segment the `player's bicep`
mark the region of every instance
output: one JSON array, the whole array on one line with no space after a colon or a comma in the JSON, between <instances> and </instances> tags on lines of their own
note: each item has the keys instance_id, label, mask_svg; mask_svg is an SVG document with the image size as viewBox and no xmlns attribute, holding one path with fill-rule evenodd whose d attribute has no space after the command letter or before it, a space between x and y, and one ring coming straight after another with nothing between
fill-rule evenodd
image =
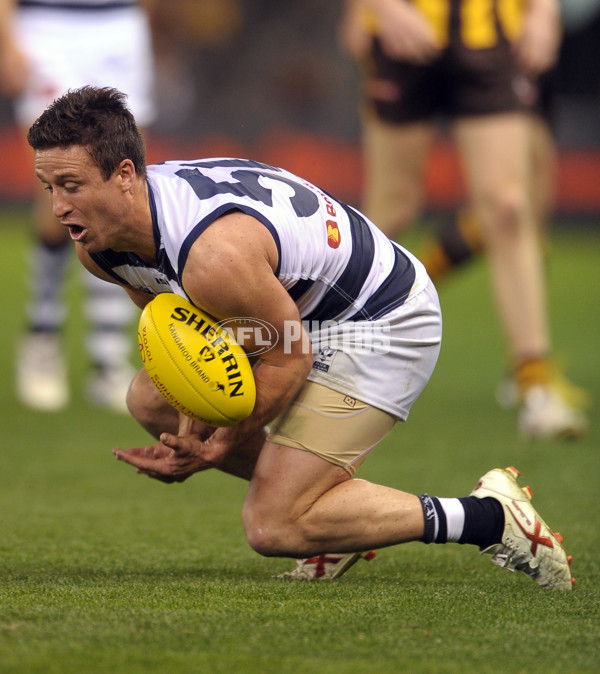
<instances>
[{"instance_id":1,"label":"player's bicep","mask_svg":"<svg viewBox=\"0 0 600 674\"><path fill-rule=\"evenodd\" d=\"M300 316L297 307L274 273L277 261L277 249L270 233L263 225L250 216L236 214L215 222L192 246L183 274L184 286L192 301L208 313L220 319L225 319L246 328L244 341L250 349L261 350L261 342L266 336L260 325L271 330L274 342L268 350L263 350L262 360L278 360L284 356L284 338L292 331L298 340L302 333ZM295 350L299 344L285 344L287 357L302 355Z\"/></svg>"}]
</instances>

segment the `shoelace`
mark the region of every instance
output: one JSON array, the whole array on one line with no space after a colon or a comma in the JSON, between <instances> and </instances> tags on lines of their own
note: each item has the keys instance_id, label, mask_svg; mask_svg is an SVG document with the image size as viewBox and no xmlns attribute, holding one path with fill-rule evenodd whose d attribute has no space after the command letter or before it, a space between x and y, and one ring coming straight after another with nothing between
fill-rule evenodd
<instances>
[{"instance_id":1,"label":"shoelace","mask_svg":"<svg viewBox=\"0 0 600 674\"><path fill-rule=\"evenodd\" d=\"M517 549L505 545L502 549L497 551L490 559L493 563L512 572L516 570L521 571L530 576L535 576L538 572L538 568L531 568L530 564L531 556L526 553L521 552Z\"/></svg>"}]
</instances>

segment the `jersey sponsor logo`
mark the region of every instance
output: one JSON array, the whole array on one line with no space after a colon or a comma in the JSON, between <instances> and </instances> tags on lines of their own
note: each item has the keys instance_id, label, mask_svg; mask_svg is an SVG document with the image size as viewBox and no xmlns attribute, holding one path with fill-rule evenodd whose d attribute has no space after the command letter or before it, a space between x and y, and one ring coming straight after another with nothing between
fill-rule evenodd
<instances>
[{"instance_id":1,"label":"jersey sponsor logo","mask_svg":"<svg viewBox=\"0 0 600 674\"><path fill-rule=\"evenodd\" d=\"M335 249L339 247L341 240L341 236L338 224L333 218L337 218L337 213L334 205L330 198L321 191L321 195L325 201L326 211L330 218L326 221L327 231L327 242L330 248Z\"/></svg>"},{"instance_id":2,"label":"jersey sponsor logo","mask_svg":"<svg viewBox=\"0 0 600 674\"><path fill-rule=\"evenodd\" d=\"M328 219L327 223L327 241L330 248L337 249L340 244L340 233L339 228L336 222Z\"/></svg>"},{"instance_id":3,"label":"jersey sponsor logo","mask_svg":"<svg viewBox=\"0 0 600 674\"><path fill-rule=\"evenodd\" d=\"M324 295L316 308L302 318L307 320L323 322L329 320L336 320L351 308L353 304L360 295L365 283L372 271L375 249L375 241L366 221L355 211L345 208L349 221L349 234L352 251L360 251L360 254L349 255L345 268Z\"/></svg>"}]
</instances>

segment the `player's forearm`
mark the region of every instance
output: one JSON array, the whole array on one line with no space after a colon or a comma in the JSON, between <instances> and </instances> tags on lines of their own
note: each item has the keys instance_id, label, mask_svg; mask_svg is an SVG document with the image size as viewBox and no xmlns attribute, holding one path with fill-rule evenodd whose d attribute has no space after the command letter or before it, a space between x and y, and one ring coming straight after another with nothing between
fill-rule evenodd
<instances>
[{"instance_id":1,"label":"player's forearm","mask_svg":"<svg viewBox=\"0 0 600 674\"><path fill-rule=\"evenodd\" d=\"M283 367L277 367L260 362L255 368L255 378L257 394L255 408L249 417L235 426L224 428L218 428L206 444L211 445L207 458L214 462L217 467L224 469L224 463L226 457L232 454L239 454L239 448L243 448L247 442L261 432L267 424L274 420L287 406L293 399L305 381L312 364L312 357L309 353L298 357L294 357Z\"/></svg>"},{"instance_id":2,"label":"player's forearm","mask_svg":"<svg viewBox=\"0 0 600 674\"><path fill-rule=\"evenodd\" d=\"M249 481L251 478L261 450L266 438L266 432L265 428L260 428L252 435L245 438L243 443L237 446L236 451L227 455L219 468L220 471Z\"/></svg>"}]
</instances>

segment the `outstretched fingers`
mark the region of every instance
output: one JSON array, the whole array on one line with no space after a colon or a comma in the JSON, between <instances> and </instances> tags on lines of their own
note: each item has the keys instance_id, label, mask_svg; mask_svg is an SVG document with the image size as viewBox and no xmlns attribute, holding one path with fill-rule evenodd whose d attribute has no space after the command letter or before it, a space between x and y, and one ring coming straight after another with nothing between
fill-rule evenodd
<instances>
[{"instance_id":1,"label":"outstretched fingers","mask_svg":"<svg viewBox=\"0 0 600 674\"><path fill-rule=\"evenodd\" d=\"M170 484L175 481L183 481L187 475L184 477L173 474L172 468L169 464L168 458L172 454L172 450L168 447L159 442L149 446L126 449L115 448L111 451L116 457L119 460L129 464L136 468L137 472Z\"/></svg>"},{"instance_id":2,"label":"outstretched fingers","mask_svg":"<svg viewBox=\"0 0 600 674\"><path fill-rule=\"evenodd\" d=\"M113 453L117 459L125 462L135 467L138 472L167 483L182 482L196 472L208 469L213 466L202 457L202 442L192 437L182 437L163 432L159 441L149 446L126 449L114 448Z\"/></svg>"}]
</instances>

